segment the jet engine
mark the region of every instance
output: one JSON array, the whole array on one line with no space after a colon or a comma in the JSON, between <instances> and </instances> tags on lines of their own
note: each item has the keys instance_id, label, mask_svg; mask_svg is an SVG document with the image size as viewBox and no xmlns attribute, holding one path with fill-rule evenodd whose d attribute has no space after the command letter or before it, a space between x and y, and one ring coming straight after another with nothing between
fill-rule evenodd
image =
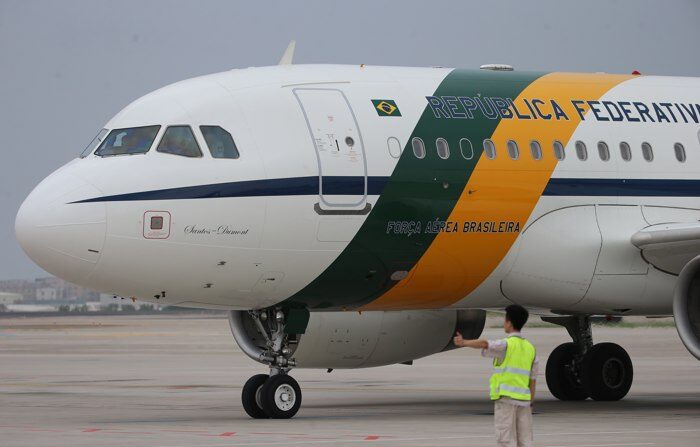
<instances>
[{"instance_id":1,"label":"jet engine","mask_svg":"<svg viewBox=\"0 0 700 447\"><path fill-rule=\"evenodd\" d=\"M290 358L290 366L305 368L362 368L409 362L416 359L455 348L451 341L457 330L466 338L478 338L484 328L486 312L481 310L429 310L423 311L315 312L310 314L303 334L288 334L287 354ZM264 334L267 330L264 323L273 320L275 316L254 319L254 314L244 311L231 311L229 317L232 332L238 344L247 355L260 363L270 363L275 360L270 356L270 337Z\"/></svg>"},{"instance_id":2,"label":"jet engine","mask_svg":"<svg viewBox=\"0 0 700 447\"><path fill-rule=\"evenodd\" d=\"M697 256L684 266L679 275L674 294L673 309L673 313L677 330L682 341L690 353L700 360L700 256Z\"/></svg>"}]
</instances>

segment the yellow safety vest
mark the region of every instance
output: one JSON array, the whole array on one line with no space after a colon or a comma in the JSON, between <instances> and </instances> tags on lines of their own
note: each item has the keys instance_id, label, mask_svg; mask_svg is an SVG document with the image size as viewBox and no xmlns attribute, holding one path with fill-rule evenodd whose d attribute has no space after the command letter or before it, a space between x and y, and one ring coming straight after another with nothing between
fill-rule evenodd
<instances>
[{"instance_id":1,"label":"yellow safety vest","mask_svg":"<svg viewBox=\"0 0 700 447\"><path fill-rule=\"evenodd\" d=\"M493 363L494 371L490 379L490 399L496 400L502 397L508 397L516 400L527 401L531 401L531 394L529 389L531 369L536 355L534 346L527 340L518 336L511 336L506 339L507 347L505 355L501 362L496 357Z\"/></svg>"}]
</instances>

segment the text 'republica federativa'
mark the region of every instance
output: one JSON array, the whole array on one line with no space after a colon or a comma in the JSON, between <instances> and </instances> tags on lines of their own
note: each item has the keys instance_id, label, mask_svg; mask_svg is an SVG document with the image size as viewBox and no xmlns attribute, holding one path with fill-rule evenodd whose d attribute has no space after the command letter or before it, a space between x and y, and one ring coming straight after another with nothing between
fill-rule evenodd
<instances>
[{"instance_id":1,"label":"text 'republica federativa'","mask_svg":"<svg viewBox=\"0 0 700 447\"><path fill-rule=\"evenodd\" d=\"M570 120L571 118L584 120L589 109L592 117L597 121L671 123L700 123L700 104L690 103L595 100L573 99L566 101L558 101L554 99L520 98L516 99L492 96L425 96L435 118L440 119L473 119L477 116L482 116L488 119L551 120Z\"/></svg>"}]
</instances>

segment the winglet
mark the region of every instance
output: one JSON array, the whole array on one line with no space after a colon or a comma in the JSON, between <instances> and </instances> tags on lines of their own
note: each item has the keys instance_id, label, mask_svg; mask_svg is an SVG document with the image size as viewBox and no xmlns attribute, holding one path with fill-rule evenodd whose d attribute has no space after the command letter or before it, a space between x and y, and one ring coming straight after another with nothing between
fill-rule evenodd
<instances>
[{"instance_id":1,"label":"winglet","mask_svg":"<svg viewBox=\"0 0 700 447\"><path fill-rule=\"evenodd\" d=\"M296 44L295 40L291 40L289 44L281 58L278 65L292 65L295 48L295 44Z\"/></svg>"}]
</instances>

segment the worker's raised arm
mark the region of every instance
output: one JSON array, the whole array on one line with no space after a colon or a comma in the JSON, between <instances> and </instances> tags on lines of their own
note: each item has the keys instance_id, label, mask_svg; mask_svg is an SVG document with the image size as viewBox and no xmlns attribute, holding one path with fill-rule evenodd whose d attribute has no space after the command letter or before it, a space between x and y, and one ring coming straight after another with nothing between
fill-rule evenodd
<instances>
[{"instance_id":1,"label":"worker's raised arm","mask_svg":"<svg viewBox=\"0 0 700 447\"><path fill-rule=\"evenodd\" d=\"M488 341L481 339L467 340L463 339L461 333L457 331L455 336L453 340L454 345L458 347L467 347L479 349L488 349Z\"/></svg>"}]
</instances>

